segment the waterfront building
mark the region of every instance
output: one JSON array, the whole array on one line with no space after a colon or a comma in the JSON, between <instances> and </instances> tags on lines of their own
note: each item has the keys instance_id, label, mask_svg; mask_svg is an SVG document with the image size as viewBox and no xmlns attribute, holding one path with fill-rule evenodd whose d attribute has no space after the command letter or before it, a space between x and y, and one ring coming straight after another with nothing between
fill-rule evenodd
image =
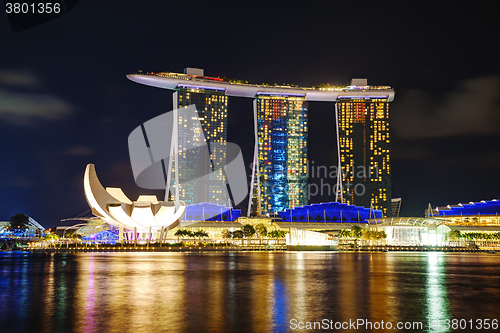
<instances>
[{"instance_id":1,"label":"waterfront building","mask_svg":"<svg viewBox=\"0 0 500 333\"><path fill-rule=\"evenodd\" d=\"M335 250L338 243L338 238L334 237L329 234L294 228L290 228L288 233L286 235L286 241L287 249L291 251L326 251Z\"/></svg>"},{"instance_id":2,"label":"waterfront building","mask_svg":"<svg viewBox=\"0 0 500 333\"><path fill-rule=\"evenodd\" d=\"M428 216L445 221L447 225L480 226L500 226L500 201L494 199L489 201L471 202L462 204L462 203L454 205L449 205L441 207L437 207L427 211Z\"/></svg>"},{"instance_id":3,"label":"waterfront building","mask_svg":"<svg viewBox=\"0 0 500 333\"><path fill-rule=\"evenodd\" d=\"M331 202L329 203L324 203L307 205L291 209L287 209L278 213L282 222L309 222L338 223L367 223L367 220L371 218L382 218L382 210L373 210L363 207L359 207L352 205L348 205L344 203Z\"/></svg>"},{"instance_id":4,"label":"waterfront building","mask_svg":"<svg viewBox=\"0 0 500 333\"><path fill-rule=\"evenodd\" d=\"M307 204L307 113L308 105L303 97L267 95L259 95L256 101L256 122L258 149L257 159L258 165L254 170L258 171L254 177L253 191L254 209L256 215L279 212L291 208Z\"/></svg>"},{"instance_id":5,"label":"waterfront building","mask_svg":"<svg viewBox=\"0 0 500 333\"><path fill-rule=\"evenodd\" d=\"M446 238L439 228L437 227L444 223L444 221L428 217L384 217L380 218L376 218L368 219L367 227L373 230L380 231L384 231L386 235L385 243L388 245L403 246L431 246L442 245Z\"/></svg>"},{"instance_id":6,"label":"waterfront building","mask_svg":"<svg viewBox=\"0 0 500 333\"><path fill-rule=\"evenodd\" d=\"M340 201L353 205L376 208L383 211L384 216L391 216L391 178L390 155L389 107L390 97L370 96L362 98L355 96L342 96L337 103L338 123L339 168L342 172L342 180L338 185ZM369 89L366 79L353 79L350 88L354 90L364 90Z\"/></svg>"},{"instance_id":7,"label":"waterfront building","mask_svg":"<svg viewBox=\"0 0 500 333\"><path fill-rule=\"evenodd\" d=\"M221 222L228 221L236 221L241 215L241 210L232 208L226 206L203 202L205 203L192 204L187 206L186 212L181 222L181 226L186 226L188 221L217 221Z\"/></svg>"},{"instance_id":8,"label":"waterfront building","mask_svg":"<svg viewBox=\"0 0 500 333\"><path fill-rule=\"evenodd\" d=\"M13 233L18 235L27 234L32 235L46 231L44 230L46 229L35 220L31 217L29 217L27 225L25 230L12 230L11 227L11 222L9 221L0 221L0 235L7 234L11 234Z\"/></svg>"},{"instance_id":9,"label":"waterfront building","mask_svg":"<svg viewBox=\"0 0 500 333\"><path fill-rule=\"evenodd\" d=\"M432 208L429 204L429 208L426 211L426 217L421 218L407 217L393 217L369 219L368 221L370 225L375 225L377 229L386 231L387 237L387 244L398 245L436 245L440 246L448 244L451 241L448 234L452 231L459 231L462 235L460 241L453 244L467 247L474 242L469 243L472 239L467 240L467 234L477 234L473 237L479 237L478 234L496 234L500 232L500 201L494 199L489 201L471 202ZM481 246L488 246L488 241L479 238L474 240Z\"/></svg>"},{"instance_id":10,"label":"waterfront building","mask_svg":"<svg viewBox=\"0 0 500 333\"><path fill-rule=\"evenodd\" d=\"M229 204L227 194L221 188L225 188L225 176L222 168L226 165L227 122L228 98L222 89L195 86L187 84L181 84L176 87L173 97L174 109L195 105L199 117L179 117L179 135L178 139L179 151L183 154L179 160L180 179L179 184L179 199L189 204L208 202L221 205ZM209 157L203 154L186 158L186 148L192 142L204 137L209 150ZM200 168L211 171L207 177L196 182L196 187L192 182L183 180L191 180ZM185 74L195 77L204 75L203 69L185 68ZM203 137L199 131L200 125L203 132ZM199 183L204 180L204 184Z\"/></svg>"},{"instance_id":11,"label":"waterfront building","mask_svg":"<svg viewBox=\"0 0 500 333\"><path fill-rule=\"evenodd\" d=\"M54 232L58 237L65 238L69 234L75 234L81 236L86 236L90 235L95 234L102 231L113 229L113 227L100 218L92 217L86 218L75 218L63 219L64 222L71 221L82 221L84 222L71 225L61 225L56 227Z\"/></svg>"},{"instance_id":12,"label":"waterfront building","mask_svg":"<svg viewBox=\"0 0 500 333\"><path fill-rule=\"evenodd\" d=\"M119 240L119 235L118 230L105 230L84 236L81 237L82 242L96 243L103 244L109 244L113 245L117 243Z\"/></svg>"},{"instance_id":13,"label":"waterfront building","mask_svg":"<svg viewBox=\"0 0 500 333\"><path fill-rule=\"evenodd\" d=\"M182 219L186 210L186 203L178 200L174 201L159 201L155 195L140 195L136 201L130 200L120 188L114 188L110 187L104 188L98 180L94 164L88 164L85 171L84 178L84 190L86 199L91 209L93 214L112 226L118 228L120 240L124 238L137 240L138 231L151 235L155 231L159 230L162 237L165 230L176 227Z\"/></svg>"},{"instance_id":14,"label":"waterfront building","mask_svg":"<svg viewBox=\"0 0 500 333\"><path fill-rule=\"evenodd\" d=\"M208 140L223 141L226 137L226 123L220 124L227 118L227 96L245 97L254 99L255 148L250 192L253 200L249 200L248 215L253 211L255 215L270 214L307 204L307 193L306 167L307 163L307 117L309 101L326 101L335 103L335 114L337 123L339 168L343 171L344 176L338 179L336 200L340 202L382 210L385 215L390 214L391 202L389 114L388 105L394 98L394 90L388 86L368 86L365 79L354 79L349 87L299 87L284 85L259 85L212 77L206 77L201 69L187 69L184 74L167 72L130 74L126 76L131 80L138 83L161 88L174 90L174 108L198 102L197 109L209 112L199 116L205 121L207 116L217 123L204 125L203 129ZM211 155L212 167L220 157L224 153ZM206 201L224 205L225 198ZM211 107L213 101L224 103L219 106ZM184 188L184 200L188 200L188 190ZM364 168L364 174L360 173L359 167ZM215 127L217 132L208 132Z\"/></svg>"}]
</instances>

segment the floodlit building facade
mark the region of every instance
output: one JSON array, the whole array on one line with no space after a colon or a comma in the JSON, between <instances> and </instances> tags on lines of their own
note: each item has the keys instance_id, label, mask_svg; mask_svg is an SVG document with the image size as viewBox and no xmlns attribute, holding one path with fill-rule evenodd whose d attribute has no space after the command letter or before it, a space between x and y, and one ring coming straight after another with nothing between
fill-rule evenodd
<instances>
[{"instance_id":1,"label":"floodlit building facade","mask_svg":"<svg viewBox=\"0 0 500 333\"><path fill-rule=\"evenodd\" d=\"M342 96L337 103L338 121L339 167L342 171L342 183L338 186L341 201L349 204L373 208L382 211L385 216L391 216L391 173L389 115L389 96L382 97L378 96L366 96L362 98L355 96ZM366 79L352 80L351 86L353 90L364 90L369 89Z\"/></svg>"},{"instance_id":2,"label":"floodlit building facade","mask_svg":"<svg viewBox=\"0 0 500 333\"><path fill-rule=\"evenodd\" d=\"M227 139L227 96L254 98L254 118L255 140L253 167L250 184L251 192L247 214L260 215L277 212L307 204L307 143L308 129L307 118L309 101L326 101L334 103L338 132L338 146L339 167L345 175L339 178L337 183L338 195L333 198L341 203L369 207L382 211L385 216L391 213L390 151L389 116L388 104L394 99L394 90L387 86L368 86L365 79L354 79L350 87L299 87L283 85L258 85L205 76L202 69L187 69L184 74L166 72L158 73L143 73L126 75L130 80L145 85L174 90L174 108L195 104L203 124L203 131L208 141L223 142ZM222 151L211 152L210 160L212 167L223 161L226 154ZM208 189L211 198L205 201L229 206L224 197L219 197ZM180 197L188 203L189 188L183 188ZM359 174L359 167L364 167L365 175ZM180 127L189 124L180 122ZM181 166L180 175L184 172Z\"/></svg>"},{"instance_id":3,"label":"floodlit building facade","mask_svg":"<svg viewBox=\"0 0 500 333\"><path fill-rule=\"evenodd\" d=\"M368 219L382 217L382 211L378 210L372 210L368 208L334 202L329 203L324 203L307 205L286 210L279 212L279 216L283 222L302 222L345 223L362 223L366 224Z\"/></svg>"},{"instance_id":4,"label":"floodlit building facade","mask_svg":"<svg viewBox=\"0 0 500 333\"><path fill-rule=\"evenodd\" d=\"M214 204L210 203L198 203L200 204L189 205L187 206L186 213L181 221L181 226L184 222L195 221L214 221L225 222L229 221L233 222L241 217L241 210L221 205Z\"/></svg>"},{"instance_id":5,"label":"floodlit building facade","mask_svg":"<svg viewBox=\"0 0 500 333\"><path fill-rule=\"evenodd\" d=\"M303 97L285 96L268 96L262 95L257 98L256 119L258 150L258 171L254 178L255 182L253 191L254 209L257 215L277 212L307 204L307 114L308 104Z\"/></svg>"},{"instance_id":6,"label":"floodlit building facade","mask_svg":"<svg viewBox=\"0 0 500 333\"><path fill-rule=\"evenodd\" d=\"M447 225L478 226L500 226L500 201L495 199L487 201L484 200L479 202L460 203L455 205L449 205L441 207L436 207L427 211L427 215L436 219L445 220Z\"/></svg>"},{"instance_id":7,"label":"floodlit building facade","mask_svg":"<svg viewBox=\"0 0 500 333\"><path fill-rule=\"evenodd\" d=\"M174 109L188 106L194 104L198 115L198 119L179 118L179 150L183 155L179 161L180 179L179 191L180 199L188 204L207 202L222 205L229 204L226 192L221 190L221 185L225 186L225 177L222 169L226 164L227 122L228 98L223 90L209 87L200 87L187 84L177 86L173 95ZM192 142L204 137L199 132L200 125L195 126L200 123L207 144L209 148L209 156L201 156L186 158L186 147ZM195 186L190 182L183 182L182 179L193 179L192 175L195 175L200 168L211 171L204 184L204 190L200 190L199 180ZM203 70L188 68L184 71L188 75L203 76Z\"/></svg>"},{"instance_id":8,"label":"floodlit building facade","mask_svg":"<svg viewBox=\"0 0 500 333\"><path fill-rule=\"evenodd\" d=\"M100 218L107 223L119 229L120 239L124 236L128 239L137 239L137 232L147 232L151 235L153 231L161 230L160 233L163 238L164 230L178 226L185 214L186 208L186 204L182 201L159 201L155 195L140 195L136 201L130 200L124 193L121 188L108 187L104 188L101 184L97 176L94 164L88 164L85 171L84 178L84 189L86 200L94 215Z\"/></svg>"}]
</instances>

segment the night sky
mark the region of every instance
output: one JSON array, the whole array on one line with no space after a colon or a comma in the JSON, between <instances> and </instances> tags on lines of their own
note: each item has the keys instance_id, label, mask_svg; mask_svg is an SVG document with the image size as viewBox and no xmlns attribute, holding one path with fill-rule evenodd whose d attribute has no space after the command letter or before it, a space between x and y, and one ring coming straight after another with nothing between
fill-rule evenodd
<instances>
[{"instance_id":1,"label":"night sky","mask_svg":"<svg viewBox=\"0 0 500 333\"><path fill-rule=\"evenodd\" d=\"M308 2L272 2L114 1L81 0L76 7L58 19L28 30L12 33L6 13L0 13L0 220L7 220L17 213L27 213L46 227L59 226L61 219L76 216L88 210L83 190L83 174L87 163L94 163L103 186L121 187L133 201L140 194L163 194L140 189L134 184L128 153L127 138L131 131L145 121L172 109L171 91L139 85L128 80L125 75L140 70L182 72L185 67L204 67L206 76L224 76L246 80L252 83L291 83L306 87L322 83L347 84L353 78L368 78L369 85L389 85L395 89L396 97L390 108L391 113L393 197L402 197L402 216L422 216L424 207L430 203L435 206L499 198L500 176L500 75L498 45L500 28L494 2L448 2L438 5L431 1L402 1L390 3L376 1ZM309 102L309 160L326 166L337 165L334 107L331 103ZM252 99L229 98L228 139L242 147L246 164L251 163L253 140ZM334 201L334 197L316 196L310 202Z\"/></svg>"}]
</instances>

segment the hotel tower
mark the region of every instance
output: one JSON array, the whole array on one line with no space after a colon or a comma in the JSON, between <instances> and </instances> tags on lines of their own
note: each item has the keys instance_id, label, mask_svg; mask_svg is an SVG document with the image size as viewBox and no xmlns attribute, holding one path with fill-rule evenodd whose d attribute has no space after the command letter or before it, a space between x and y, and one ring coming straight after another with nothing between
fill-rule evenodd
<instances>
[{"instance_id":1,"label":"hotel tower","mask_svg":"<svg viewBox=\"0 0 500 333\"><path fill-rule=\"evenodd\" d=\"M338 156L342 173L342 189L339 193L340 201L348 204L381 210L385 216L391 216L391 179L390 156L389 107L389 96L384 97L360 98L356 96L347 96L339 98L336 105L338 117ZM350 88L369 90L366 79L353 79Z\"/></svg>"},{"instance_id":2,"label":"hotel tower","mask_svg":"<svg viewBox=\"0 0 500 333\"><path fill-rule=\"evenodd\" d=\"M342 176L337 178L337 190L331 199L338 202L380 209L388 217L391 213L390 138L389 129L389 104L394 98L394 90L388 86L367 86L367 79L354 79L349 87L298 87L286 85L259 85L213 77L205 77L202 69L189 69L182 74L168 72L131 74L127 76L130 80L141 84L174 90L174 108L195 104L199 115L197 121L201 121L204 135L210 143L225 143L227 139L227 108L228 96L244 97L253 99L255 147L250 184L251 199L248 204L248 215L252 212L257 215L277 213L286 209L306 205L308 200L307 182L308 101L332 102L334 107L337 128L338 170L342 169ZM185 186L180 192L181 199L189 203L189 196L196 196L198 203L205 194L207 202L228 205L227 195L211 188L211 179L206 185L206 194L195 193ZM210 158L195 162L200 165L210 165L214 171L213 181L224 182L223 171L217 167L226 163L226 153L222 144L210 152ZM187 133L186 139L179 138L179 151L183 153L181 140L194 140L199 133ZM181 166L179 170L180 176L187 175L195 166ZM190 119L179 119L179 127L190 128Z\"/></svg>"},{"instance_id":3,"label":"hotel tower","mask_svg":"<svg viewBox=\"0 0 500 333\"><path fill-rule=\"evenodd\" d=\"M221 190L221 186L225 189L225 176L222 168L226 165L227 121L228 99L223 90L206 87L200 87L188 85L179 85L173 95L174 109L186 107L195 103L198 119L179 117L179 152L181 156L179 163L180 182L179 197L188 204L207 202L222 205L228 205L228 199L225 191ZM186 159L186 147L190 141L200 140L202 133L199 133L200 124L206 141L209 146L209 156L194 156ZM200 190L199 179L194 187L192 182L186 181L193 179L199 170L211 170L204 185L204 190ZM203 69L186 68L185 73L187 75L203 77Z\"/></svg>"},{"instance_id":4,"label":"hotel tower","mask_svg":"<svg viewBox=\"0 0 500 333\"><path fill-rule=\"evenodd\" d=\"M259 166L253 169L253 213L257 215L282 211L288 208L293 208L307 204L307 118L308 104L303 97L283 94L279 95L267 95L261 94L254 102L256 138L255 156Z\"/></svg>"}]
</instances>

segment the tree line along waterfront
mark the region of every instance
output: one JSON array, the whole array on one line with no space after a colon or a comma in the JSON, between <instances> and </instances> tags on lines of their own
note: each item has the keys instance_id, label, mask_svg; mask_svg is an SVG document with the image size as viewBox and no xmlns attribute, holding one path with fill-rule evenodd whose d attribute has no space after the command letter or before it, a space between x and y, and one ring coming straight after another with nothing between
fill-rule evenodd
<instances>
[{"instance_id":1,"label":"tree line along waterfront","mask_svg":"<svg viewBox=\"0 0 500 333\"><path fill-rule=\"evenodd\" d=\"M83 237L77 229L60 229L53 228L41 231L35 230L28 224L29 216L22 214L15 214L9 223L5 222L0 236L0 245L2 250L28 249L62 249L83 248L87 249L107 247L112 248L166 248L211 248L253 246L260 247L265 246L269 247L286 245L286 235L291 229L282 226L281 228L276 224L257 221L230 228L221 223L221 227L214 228L194 227L174 228L168 236L161 240L156 236L144 234L136 240L130 239L118 239L118 229L108 226L105 232L115 238L100 239L87 236ZM409 244L393 243L383 229L371 226L353 224L351 227L338 230L316 230L328 235L329 239L339 243L337 249L342 250L362 250L377 247L391 248L395 246L401 249L418 246L425 249L426 245L415 243ZM494 250L500 248L500 232L486 231L467 231L451 230L444 234L439 246L446 248L450 247L479 250L479 249ZM95 222L96 225L103 222Z\"/></svg>"},{"instance_id":2,"label":"tree line along waterfront","mask_svg":"<svg viewBox=\"0 0 500 333\"><path fill-rule=\"evenodd\" d=\"M126 240L109 242L93 240L91 241L76 234L74 230L66 231L63 238L49 231L34 241L29 244L29 249L97 249L133 249L188 248L210 248L249 247L272 249L283 249L286 243L285 238L289 230L269 230L264 224L260 223L255 225L246 224L239 228L226 228L221 231L222 238L213 238L207 231L201 230L191 230L187 228L181 228L176 230L174 234L175 239L171 238L162 240Z\"/></svg>"}]
</instances>

